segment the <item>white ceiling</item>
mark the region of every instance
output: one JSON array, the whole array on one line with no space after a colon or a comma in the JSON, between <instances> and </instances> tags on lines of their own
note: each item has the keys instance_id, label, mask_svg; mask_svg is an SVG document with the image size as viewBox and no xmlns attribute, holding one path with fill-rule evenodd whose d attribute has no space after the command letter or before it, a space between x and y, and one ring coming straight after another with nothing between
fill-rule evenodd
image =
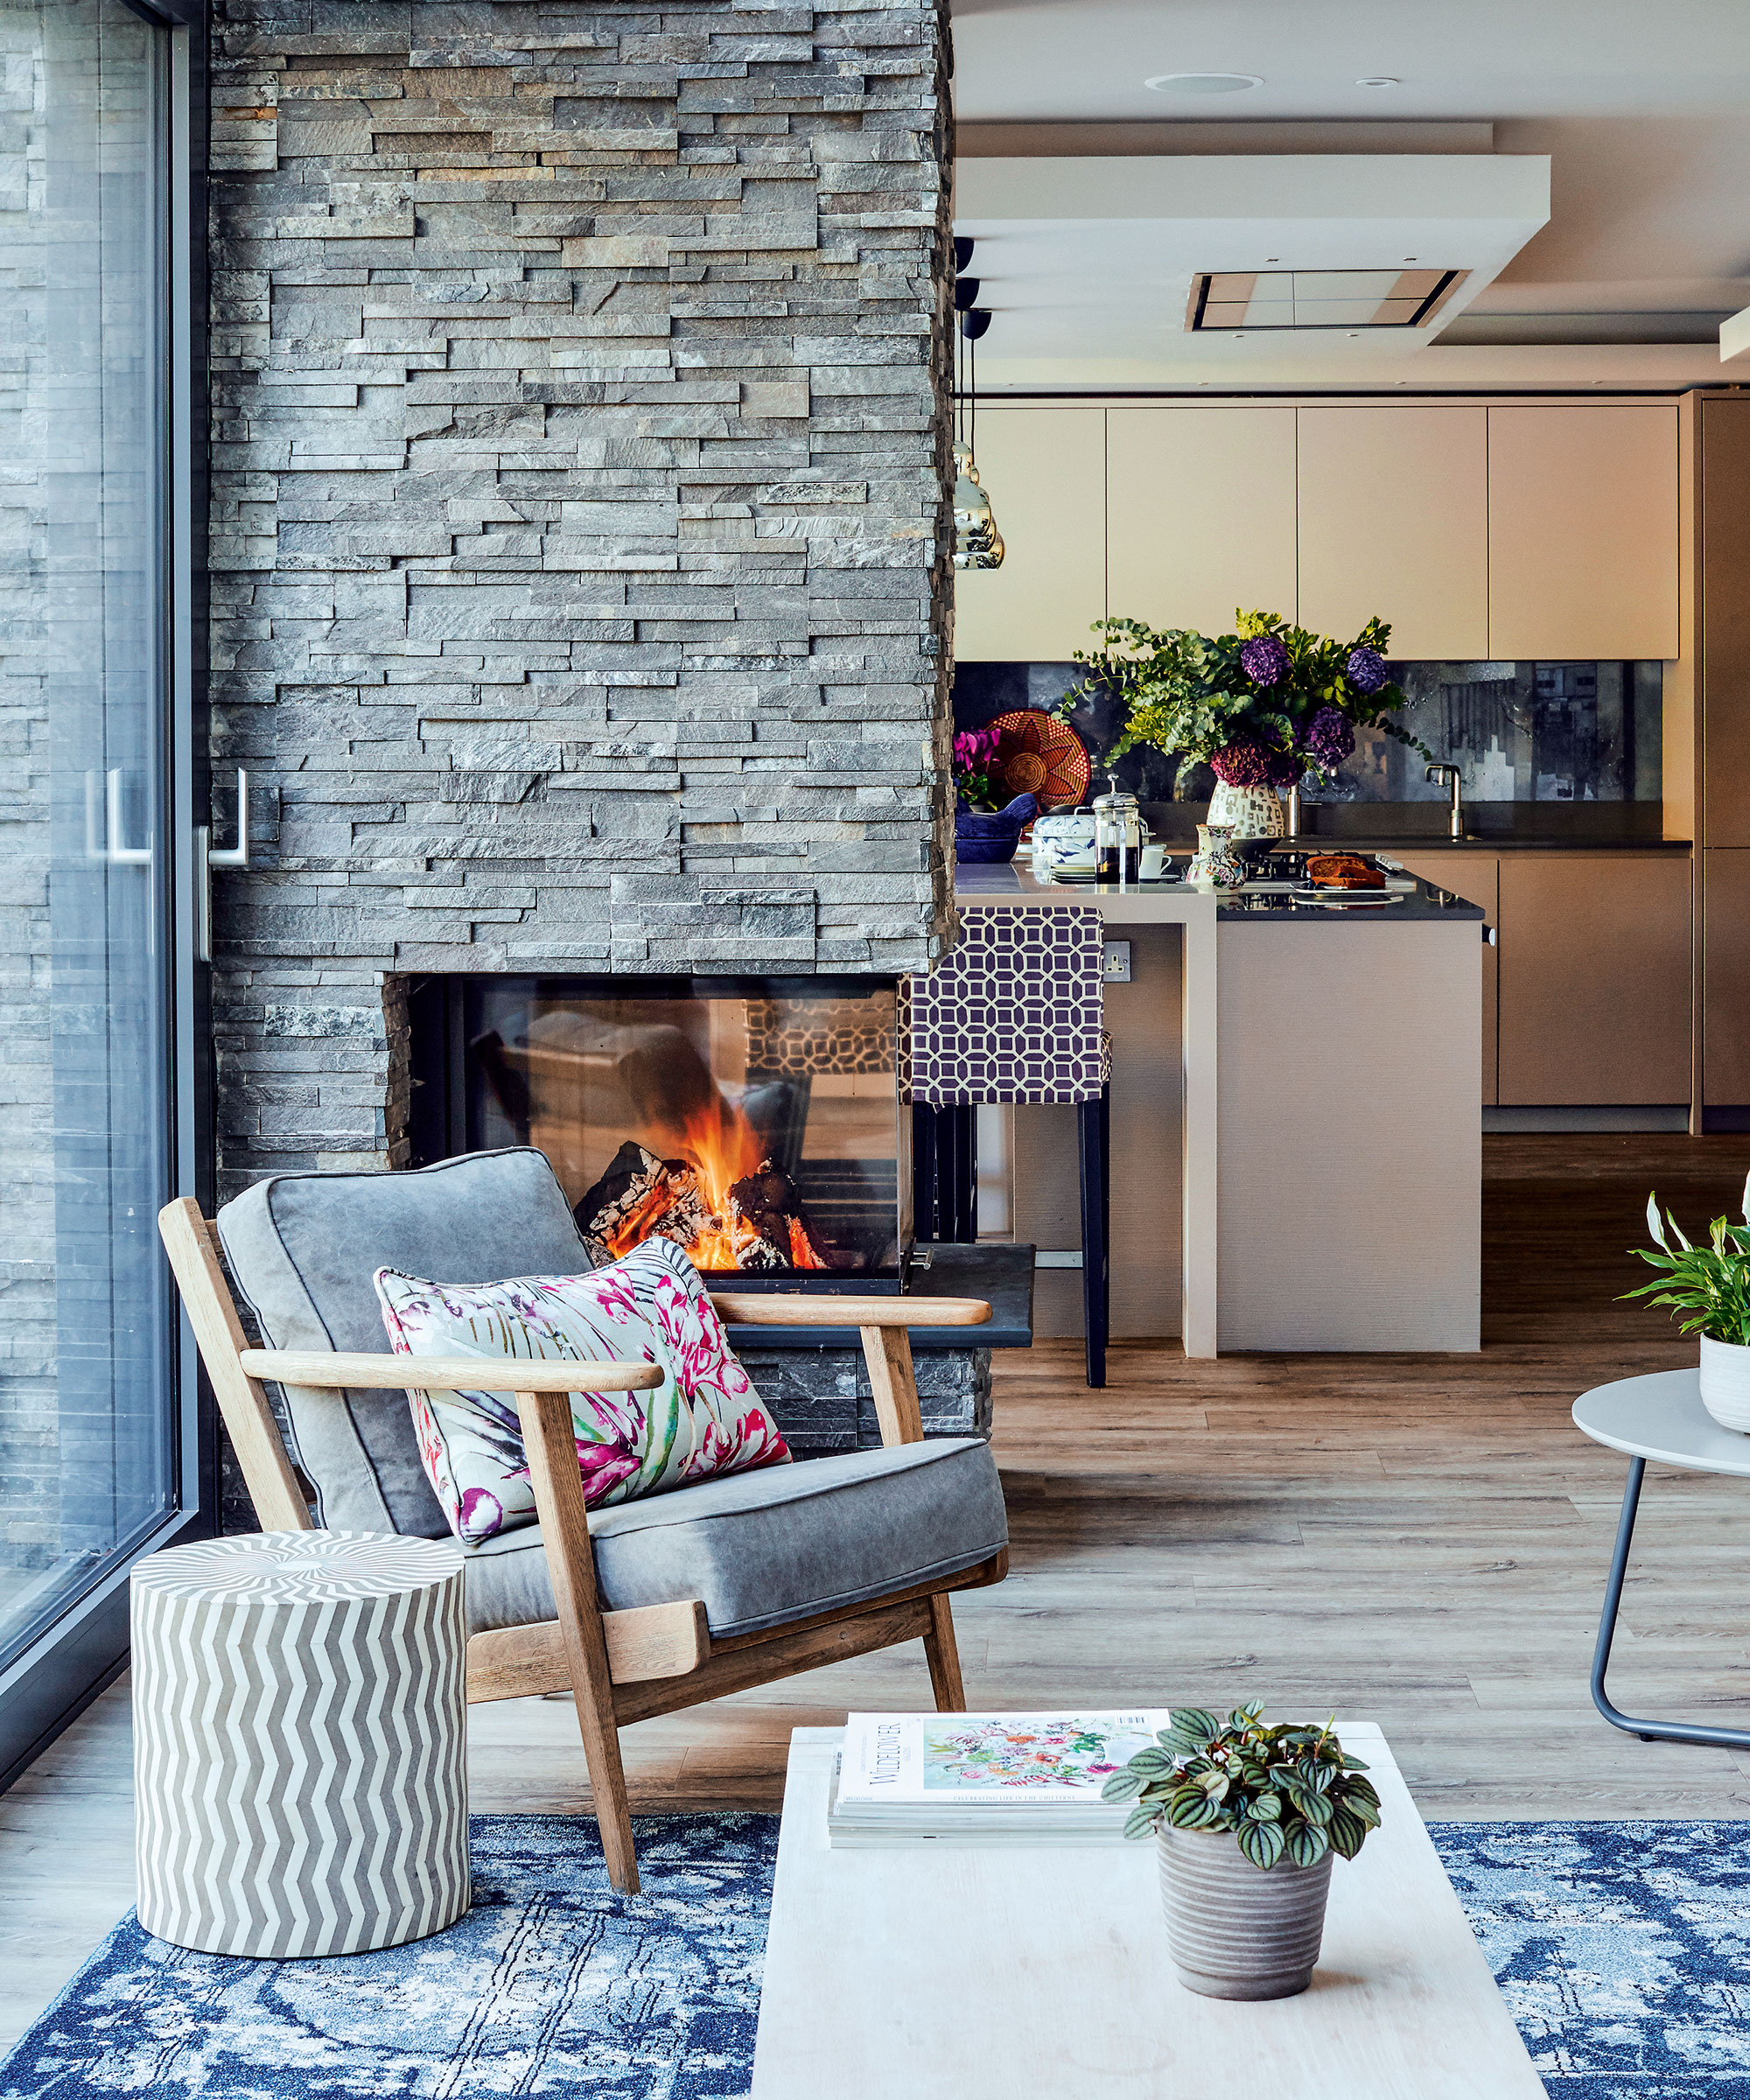
<instances>
[{"instance_id":1,"label":"white ceiling","mask_svg":"<svg viewBox=\"0 0 1750 2100\"><path fill-rule=\"evenodd\" d=\"M956 106L963 157L1073 154L1204 150L1191 126L1222 122L1224 154L1241 123L1268 147L1272 125L1320 126L1311 136L1329 151L1381 149L1380 122L1492 122L1495 153L1550 157L1550 218L1451 326L1452 338L1334 382L1325 348L1234 344L1216 369L1200 363L1197 380L1270 386L1410 383L1418 386L1681 384L1740 378L1743 366L1720 367L1718 319L1750 304L1750 0L956 0ZM1022 357L1004 353L1004 298L1026 305L1026 287L1004 283L994 238L972 264L996 318L980 348L979 386L1068 385L1109 352L1110 296L1090 275L1074 302L1068 356ZM1241 94L1166 96L1144 87L1148 75L1198 69L1263 74L1265 85ZM1166 348L1158 360L1125 358L1129 376L1082 374L1082 383L1196 384ZM1397 88L1362 89L1361 76L1397 75Z\"/></svg>"}]
</instances>

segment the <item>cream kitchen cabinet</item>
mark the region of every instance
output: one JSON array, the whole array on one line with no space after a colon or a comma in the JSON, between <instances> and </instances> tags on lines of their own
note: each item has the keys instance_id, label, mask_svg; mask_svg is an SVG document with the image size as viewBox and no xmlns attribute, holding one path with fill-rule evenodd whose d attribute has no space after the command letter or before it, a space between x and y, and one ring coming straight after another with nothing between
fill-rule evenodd
<instances>
[{"instance_id":1,"label":"cream kitchen cabinet","mask_svg":"<svg viewBox=\"0 0 1750 2100\"><path fill-rule=\"evenodd\" d=\"M1486 408L1479 404L1306 406L1297 411L1299 620L1313 630L1347 640L1376 613L1390 623L1392 655L1408 659L1480 659L1488 656L1488 454Z\"/></svg>"},{"instance_id":2,"label":"cream kitchen cabinet","mask_svg":"<svg viewBox=\"0 0 1750 2100\"><path fill-rule=\"evenodd\" d=\"M1678 412L1675 402L1492 404L1488 408L1488 526L1489 657L1503 660L1567 658L1670 659L1678 654Z\"/></svg>"},{"instance_id":3,"label":"cream kitchen cabinet","mask_svg":"<svg viewBox=\"0 0 1750 2100\"><path fill-rule=\"evenodd\" d=\"M1107 595L1112 615L1138 619L1158 628L1190 628L1210 634L1231 632L1236 608L1260 609L1295 620L1298 610L1295 486L1295 410L1291 406L1210 406L1115 408L1107 413Z\"/></svg>"},{"instance_id":4,"label":"cream kitchen cabinet","mask_svg":"<svg viewBox=\"0 0 1750 2100\"><path fill-rule=\"evenodd\" d=\"M959 662L1068 662L1074 650L1096 646L1090 629L1106 612L1105 410L1096 408L1000 408L980 405L976 424L976 463L1007 552L998 570L956 571L954 657Z\"/></svg>"}]
</instances>

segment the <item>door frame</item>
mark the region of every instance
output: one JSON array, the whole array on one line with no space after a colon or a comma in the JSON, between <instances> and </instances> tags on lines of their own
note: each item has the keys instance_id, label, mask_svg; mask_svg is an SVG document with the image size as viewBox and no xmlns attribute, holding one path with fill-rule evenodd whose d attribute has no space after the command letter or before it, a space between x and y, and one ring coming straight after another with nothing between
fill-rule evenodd
<instances>
[{"instance_id":1,"label":"door frame","mask_svg":"<svg viewBox=\"0 0 1750 2100\"><path fill-rule=\"evenodd\" d=\"M206 0L122 0L167 38L170 141L169 233L170 270L166 479L169 544L165 716L159 804L166 816L164 990L169 1030L168 1157L172 1181L160 1200L193 1194L210 1209L214 1153L207 967L197 960L194 936L193 811L206 803L206 539L207 461L206 166L207 130ZM126 1666L131 1564L144 1552L214 1533L218 1504L216 1416L186 1317L178 1309L170 1331L176 1432L175 1488L171 1512L109 1556L102 1572L0 1675L0 1790L4 1790ZM168 1267L159 1253L159 1286L171 1304Z\"/></svg>"}]
</instances>

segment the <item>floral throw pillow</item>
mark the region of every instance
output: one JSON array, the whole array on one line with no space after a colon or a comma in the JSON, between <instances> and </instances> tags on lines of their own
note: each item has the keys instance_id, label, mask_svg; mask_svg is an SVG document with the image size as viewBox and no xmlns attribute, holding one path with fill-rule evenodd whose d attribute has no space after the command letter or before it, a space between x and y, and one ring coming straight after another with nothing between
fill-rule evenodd
<instances>
[{"instance_id":1,"label":"floral throw pillow","mask_svg":"<svg viewBox=\"0 0 1750 2100\"><path fill-rule=\"evenodd\" d=\"M383 1268L374 1278L393 1348L405 1354L654 1363L665 1373L660 1385L635 1392L575 1392L569 1396L587 1505L606 1504L674 1488L716 1474L790 1461L784 1439L732 1351L699 1276L679 1246L655 1237L601 1270L573 1276L526 1278L479 1284L446 1285ZM431 1393L409 1387L424 1468L457 1536L473 1546L501 1531L538 1521L513 1389Z\"/></svg>"}]
</instances>

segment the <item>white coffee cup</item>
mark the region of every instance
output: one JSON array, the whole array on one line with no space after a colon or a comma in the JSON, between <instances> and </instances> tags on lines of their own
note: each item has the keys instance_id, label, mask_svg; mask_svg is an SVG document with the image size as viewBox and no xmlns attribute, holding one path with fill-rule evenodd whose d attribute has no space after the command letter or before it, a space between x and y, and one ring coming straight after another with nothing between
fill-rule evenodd
<instances>
[{"instance_id":1,"label":"white coffee cup","mask_svg":"<svg viewBox=\"0 0 1750 2100\"><path fill-rule=\"evenodd\" d=\"M1167 850L1161 844L1152 844L1142 846L1140 855L1140 877L1144 881L1159 880L1165 872Z\"/></svg>"}]
</instances>

